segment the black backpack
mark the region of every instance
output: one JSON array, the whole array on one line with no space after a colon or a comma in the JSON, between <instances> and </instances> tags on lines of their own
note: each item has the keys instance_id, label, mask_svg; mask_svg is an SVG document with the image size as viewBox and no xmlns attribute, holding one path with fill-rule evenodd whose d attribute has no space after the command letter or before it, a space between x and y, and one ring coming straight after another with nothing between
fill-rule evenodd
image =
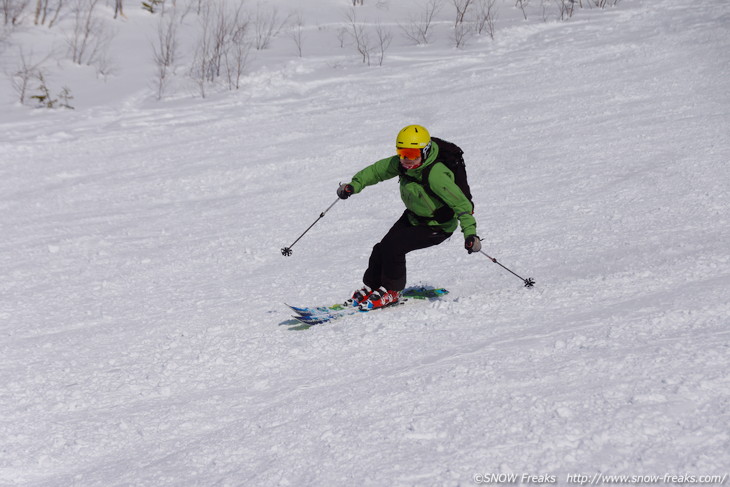
<instances>
[{"instance_id":1,"label":"black backpack","mask_svg":"<svg viewBox=\"0 0 730 487\"><path fill-rule=\"evenodd\" d=\"M472 204L472 214L474 210L474 205L467 177L465 162L463 156L463 151L460 147L453 143L433 136L431 140L437 144L439 148L439 153L436 161L424 169L421 174L422 179L418 180L410 176L406 175L405 170L401 165L400 170L401 177L422 185L429 195L442 202L444 206L435 212L434 217L440 224L453 218L454 214L453 210L437 195L433 191L428 183L430 172L434 165L438 163L442 163L453 172L455 179L457 185Z\"/></svg>"}]
</instances>

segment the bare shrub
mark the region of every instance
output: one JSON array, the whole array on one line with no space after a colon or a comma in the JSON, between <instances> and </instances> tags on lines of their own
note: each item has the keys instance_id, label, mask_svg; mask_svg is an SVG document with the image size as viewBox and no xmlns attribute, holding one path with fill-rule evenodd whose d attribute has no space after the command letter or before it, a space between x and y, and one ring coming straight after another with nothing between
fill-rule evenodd
<instances>
[{"instance_id":1,"label":"bare shrub","mask_svg":"<svg viewBox=\"0 0 730 487\"><path fill-rule=\"evenodd\" d=\"M559 14L558 18L561 20L565 20L571 18L572 18L574 12L575 6L575 0L555 0L558 7Z\"/></svg>"},{"instance_id":2,"label":"bare shrub","mask_svg":"<svg viewBox=\"0 0 730 487\"><path fill-rule=\"evenodd\" d=\"M381 66L383 65L386 53L393 39L393 35L390 29L385 26L379 19L374 26L358 21L355 6L345 13L347 22L344 31L344 35L352 39L354 47L363 60L361 61L369 66L375 63ZM344 45L344 39L341 39L341 46Z\"/></svg>"},{"instance_id":3,"label":"bare shrub","mask_svg":"<svg viewBox=\"0 0 730 487\"><path fill-rule=\"evenodd\" d=\"M200 94L202 98L206 98L206 83L212 78L210 66L211 62L211 49L212 41L211 34L212 28L210 16L210 8L205 8L200 10L199 19L200 31L198 39L195 45L194 57L189 74L198 86Z\"/></svg>"},{"instance_id":4,"label":"bare shrub","mask_svg":"<svg viewBox=\"0 0 730 487\"><path fill-rule=\"evenodd\" d=\"M21 46L19 50L19 65L10 77L12 86L18 97L18 101L22 104L25 104L31 79L37 79L43 75L42 65L52 56L50 54L37 61L33 60L33 53L26 54Z\"/></svg>"},{"instance_id":5,"label":"bare shrub","mask_svg":"<svg viewBox=\"0 0 730 487\"><path fill-rule=\"evenodd\" d=\"M69 88L64 86L61 91L58 95L60 102L60 107L70 109L74 109L74 107L70 105L70 100L74 99Z\"/></svg>"},{"instance_id":6,"label":"bare shrub","mask_svg":"<svg viewBox=\"0 0 730 487\"><path fill-rule=\"evenodd\" d=\"M70 88L64 86L56 97L52 95L47 83L45 76L42 72L38 72L36 78L39 83L36 94L29 97L36 101L36 108L42 108L53 109L59 107L69 109L74 109L74 107L70 105L70 101L74 98L71 94Z\"/></svg>"},{"instance_id":7,"label":"bare shrub","mask_svg":"<svg viewBox=\"0 0 730 487\"><path fill-rule=\"evenodd\" d=\"M254 45L257 50L263 50L268 48L272 40L279 35L279 34L289 21L289 16L282 21L279 17L278 10L274 7L265 10L259 2L253 17L254 39Z\"/></svg>"},{"instance_id":8,"label":"bare shrub","mask_svg":"<svg viewBox=\"0 0 730 487\"><path fill-rule=\"evenodd\" d=\"M452 39L454 42L454 46L458 49L465 47L467 42L472 35L474 31L472 25L467 23L462 22L454 25L452 35Z\"/></svg>"},{"instance_id":9,"label":"bare shrub","mask_svg":"<svg viewBox=\"0 0 730 487\"><path fill-rule=\"evenodd\" d=\"M365 24L358 21L356 10L353 6L346 14L348 32L358 53L362 56L362 62L370 65L371 40L367 32Z\"/></svg>"},{"instance_id":10,"label":"bare shrub","mask_svg":"<svg viewBox=\"0 0 730 487\"><path fill-rule=\"evenodd\" d=\"M239 0L238 5L232 8L228 7L227 3L220 1L205 5L201 10L200 21L200 34L196 45L194 58L189 74L198 86L202 97L206 97L206 84L215 83L217 79L223 77L227 80L229 89L238 89L240 85L240 80L245 70L252 42L247 39L250 22L242 10L243 0Z\"/></svg>"},{"instance_id":11,"label":"bare shrub","mask_svg":"<svg viewBox=\"0 0 730 487\"><path fill-rule=\"evenodd\" d=\"M491 39L494 39L497 14L496 0L477 0L476 7L476 16L475 29L478 35L481 35L485 33L489 35Z\"/></svg>"},{"instance_id":12,"label":"bare shrub","mask_svg":"<svg viewBox=\"0 0 730 487\"><path fill-rule=\"evenodd\" d=\"M53 2L50 0L36 0L36 6L34 16L34 25L46 25L47 20L49 29L55 24L64 5L64 0L57 0Z\"/></svg>"},{"instance_id":13,"label":"bare shrub","mask_svg":"<svg viewBox=\"0 0 730 487\"><path fill-rule=\"evenodd\" d=\"M549 9L551 4L551 0L542 0L541 5L543 22L547 22L549 17Z\"/></svg>"},{"instance_id":14,"label":"bare shrub","mask_svg":"<svg viewBox=\"0 0 730 487\"><path fill-rule=\"evenodd\" d=\"M294 42L299 57L301 58L303 55L304 19L299 15L295 20L292 26L287 33L287 36Z\"/></svg>"},{"instance_id":15,"label":"bare shrub","mask_svg":"<svg viewBox=\"0 0 730 487\"><path fill-rule=\"evenodd\" d=\"M107 51L114 34L101 19L95 15L95 10L100 0L75 0L72 7L73 17L73 28L67 38L71 57L74 63L91 65L97 63L101 65L108 65Z\"/></svg>"},{"instance_id":16,"label":"bare shrub","mask_svg":"<svg viewBox=\"0 0 730 487\"><path fill-rule=\"evenodd\" d=\"M528 18L526 10L530 2L530 0L516 0L515 6L519 8L522 12L524 19L524 20L528 20Z\"/></svg>"},{"instance_id":17,"label":"bare shrub","mask_svg":"<svg viewBox=\"0 0 730 487\"><path fill-rule=\"evenodd\" d=\"M467 41L474 33L474 26L467 22L465 22L467 13L474 3L474 0L452 0L456 13L452 36L456 48L461 48L465 46Z\"/></svg>"},{"instance_id":18,"label":"bare shrub","mask_svg":"<svg viewBox=\"0 0 730 487\"><path fill-rule=\"evenodd\" d=\"M115 0L114 7L114 19L117 19L120 14L123 18L127 18L126 17L123 11L123 0Z\"/></svg>"},{"instance_id":19,"label":"bare shrub","mask_svg":"<svg viewBox=\"0 0 730 487\"><path fill-rule=\"evenodd\" d=\"M6 48L10 46L9 39L12 33L12 27L4 25L0 25L0 55L2 55Z\"/></svg>"},{"instance_id":20,"label":"bare shrub","mask_svg":"<svg viewBox=\"0 0 730 487\"><path fill-rule=\"evenodd\" d=\"M30 0L0 0L0 11L2 11L5 25L17 25L20 21L22 15L30 2Z\"/></svg>"},{"instance_id":21,"label":"bare shrub","mask_svg":"<svg viewBox=\"0 0 730 487\"><path fill-rule=\"evenodd\" d=\"M161 16L158 23L157 38L153 45L153 59L156 67L157 95L158 100L162 98L169 79L170 75L174 74L174 66L177 56L178 44L177 29L178 25L174 9L172 14Z\"/></svg>"},{"instance_id":22,"label":"bare shrub","mask_svg":"<svg viewBox=\"0 0 730 487\"><path fill-rule=\"evenodd\" d=\"M37 89L38 93L30 97L31 99L36 100L36 106L39 108L46 108L53 109L58 101L59 100L53 98L47 85L44 74L40 71L37 75L37 79L40 83Z\"/></svg>"},{"instance_id":23,"label":"bare shrub","mask_svg":"<svg viewBox=\"0 0 730 487\"><path fill-rule=\"evenodd\" d=\"M416 17L411 17L407 24L400 26L407 38L420 45L429 44L431 39L432 31L431 27L435 16L442 8L441 0L426 0L422 7L420 14Z\"/></svg>"},{"instance_id":24,"label":"bare shrub","mask_svg":"<svg viewBox=\"0 0 730 487\"><path fill-rule=\"evenodd\" d=\"M456 10L456 16L455 25L463 24L465 20L466 14L470 7L474 4L474 0L451 0Z\"/></svg>"},{"instance_id":25,"label":"bare shrub","mask_svg":"<svg viewBox=\"0 0 730 487\"><path fill-rule=\"evenodd\" d=\"M247 65L252 43L247 38L247 33L249 29L249 25L248 21L237 16L234 20L231 30L228 47L225 51L225 55L226 73L229 89L240 89L240 81Z\"/></svg>"},{"instance_id":26,"label":"bare shrub","mask_svg":"<svg viewBox=\"0 0 730 487\"><path fill-rule=\"evenodd\" d=\"M339 42L340 48L344 48L346 39L347 39L348 35L348 29L344 27L337 30L337 38Z\"/></svg>"},{"instance_id":27,"label":"bare shrub","mask_svg":"<svg viewBox=\"0 0 730 487\"><path fill-rule=\"evenodd\" d=\"M385 54L388 49L389 48L393 38L393 33L380 22L378 22L375 28L376 35L377 41L377 45L378 65L382 66L384 62Z\"/></svg>"}]
</instances>

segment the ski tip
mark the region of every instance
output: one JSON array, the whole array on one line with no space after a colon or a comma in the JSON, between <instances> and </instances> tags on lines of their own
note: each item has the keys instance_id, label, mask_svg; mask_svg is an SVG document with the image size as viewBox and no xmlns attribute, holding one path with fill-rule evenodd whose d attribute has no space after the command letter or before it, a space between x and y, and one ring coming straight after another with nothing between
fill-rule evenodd
<instances>
[{"instance_id":1,"label":"ski tip","mask_svg":"<svg viewBox=\"0 0 730 487\"><path fill-rule=\"evenodd\" d=\"M286 306L296 313L301 316L308 316L312 315L314 311L312 309L304 307L300 307L289 305L285 303Z\"/></svg>"}]
</instances>

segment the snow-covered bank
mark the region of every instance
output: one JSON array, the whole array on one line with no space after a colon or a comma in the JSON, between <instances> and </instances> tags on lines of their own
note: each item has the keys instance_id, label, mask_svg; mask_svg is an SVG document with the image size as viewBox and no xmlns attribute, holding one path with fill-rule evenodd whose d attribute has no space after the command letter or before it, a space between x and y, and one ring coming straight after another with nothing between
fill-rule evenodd
<instances>
[{"instance_id":1,"label":"snow-covered bank","mask_svg":"<svg viewBox=\"0 0 730 487\"><path fill-rule=\"evenodd\" d=\"M0 485L472 485L477 473L553 474L561 485L574 473L725 475L730 464L730 332L729 196L730 124L728 5L721 1L625 1L615 10L587 12L568 23L519 23L461 53L439 47L398 50L382 68L336 67L320 59L302 59L254 72L240 94L154 104L137 94L110 106L70 112L38 112L3 123L0 130L0 276ZM449 287L451 294L442 301L349 318L302 332L292 331L284 303L315 304L339 301L357 287L371 248L402 211L394 182L383 183L335 206L286 259L279 253L335 199L336 184L389 151L398 128L416 121L465 148L485 250L538 283L531 291L482 256L467 256L458 234L441 246L409 255L410 283Z\"/></svg>"}]
</instances>

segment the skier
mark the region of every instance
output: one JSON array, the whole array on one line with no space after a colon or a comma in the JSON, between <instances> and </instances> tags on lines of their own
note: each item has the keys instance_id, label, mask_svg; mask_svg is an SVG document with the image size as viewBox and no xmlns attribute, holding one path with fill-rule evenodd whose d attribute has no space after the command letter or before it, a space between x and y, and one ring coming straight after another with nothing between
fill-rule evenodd
<instances>
[{"instance_id":1,"label":"skier","mask_svg":"<svg viewBox=\"0 0 730 487\"><path fill-rule=\"evenodd\" d=\"M476 221L472 214L473 204L455 182L454 173L443 164L439 164L439 146L433 141L427 129L419 125L408 125L399 132L396 139L396 155L378 161L356 173L350 182L339 186L336 194L342 199L346 199L367 187L400 175L400 195L407 209L380 242L373 247L363 279L364 287L355 291L351 298L353 305L365 309L374 309L396 303L406 283L406 253L437 245L449 238L459 225L465 238L465 248L469 254L481 251L481 244L476 232ZM429 165L428 181L421 181L421 175Z\"/></svg>"}]
</instances>

